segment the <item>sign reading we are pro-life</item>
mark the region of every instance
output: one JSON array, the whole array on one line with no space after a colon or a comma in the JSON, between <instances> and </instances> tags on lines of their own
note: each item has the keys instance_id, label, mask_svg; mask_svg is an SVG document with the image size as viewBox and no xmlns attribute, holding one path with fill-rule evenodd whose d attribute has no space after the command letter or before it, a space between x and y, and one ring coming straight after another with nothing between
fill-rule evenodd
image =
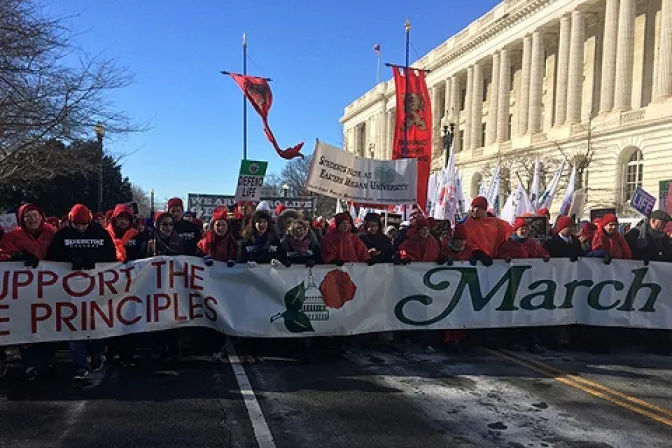
<instances>
[{"instance_id":1,"label":"sign reading we are pro-life","mask_svg":"<svg viewBox=\"0 0 672 448\"><path fill-rule=\"evenodd\" d=\"M261 197L264 178L268 163L265 161L242 160L235 197L235 201L255 202L259 201Z\"/></svg>"}]
</instances>

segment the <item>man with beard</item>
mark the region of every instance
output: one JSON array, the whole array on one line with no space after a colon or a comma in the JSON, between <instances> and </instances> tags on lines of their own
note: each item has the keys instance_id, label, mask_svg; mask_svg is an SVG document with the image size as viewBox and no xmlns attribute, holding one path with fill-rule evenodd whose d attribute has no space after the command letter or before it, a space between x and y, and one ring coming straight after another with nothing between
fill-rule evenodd
<instances>
[{"instance_id":1,"label":"man with beard","mask_svg":"<svg viewBox=\"0 0 672 448\"><path fill-rule=\"evenodd\" d=\"M625 236L625 238L631 250L633 259L647 261L659 261L668 262L672 261L672 241L668 235L664 231L666 224L672 220L669 214L662 210L656 210L651 213L648 219L643 221L640 225L631 229Z\"/></svg>"},{"instance_id":2,"label":"man with beard","mask_svg":"<svg viewBox=\"0 0 672 448\"><path fill-rule=\"evenodd\" d=\"M72 263L72 269L76 271L95 269L96 263L109 262L114 262L116 258L115 246L110 235L101 225L94 221L89 209L84 204L76 204L71 210L68 216L71 226L63 228L56 233L47 253L47 260L52 261ZM83 380L89 373L89 367L86 354L88 342L91 357L91 370L96 371L100 370L106 361L103 354L105 346L103 340L82 340L68 342L76 371L73 380Z\"/></svg>"},{"instance_id":3,"label":"man with beard","mask_svg":"<svg viewBox=\"0 0 672 448\"><path fill-rule=\"evenodd\" d=\"M182 247L184 251L183 255L195 256L197 255L198 247L197 246L202 237L201 230L198 226L191 222L184 219L184 209L182 199L174 197L168 201L168 210L174 219L174 231L177 232L182 243Z\"/></svg>"}]
</instances>

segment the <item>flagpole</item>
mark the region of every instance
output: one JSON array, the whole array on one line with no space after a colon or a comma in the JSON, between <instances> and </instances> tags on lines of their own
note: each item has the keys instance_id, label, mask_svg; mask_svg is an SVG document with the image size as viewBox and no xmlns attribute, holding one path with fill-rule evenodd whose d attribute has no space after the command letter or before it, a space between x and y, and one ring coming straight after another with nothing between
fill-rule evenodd
<instances>
[{"instance_id":1,"label":"flagpole","mask_svg":"<svg viewBox=\"0 0 672 448\"><path fill-rule=\"evenodd\" d=\"M406 36L405 51L405 69L404 73L405 77L405 88L406 96L404 99L404 140L403 149L402 153L404 158L408 156L408 131L407 120L408 96L410 79L409 75L410 55L410 36L411 24L409 19L407 18L405 22L405 32Z\"/></svg>"},{"instance_id":2,"label":"flagpole","mask_svg":"<svg viewBox=\"0 0 672 448\"><path fill-rule=\"evenodd\" d=\"M242 97L243 103L243 160L247 160L247 99L244 93ZM243 51L243 75L247 75L247 46L246 35L247 34L243 33L243 39L242 43Z\"/></svg>"}]
</instances>

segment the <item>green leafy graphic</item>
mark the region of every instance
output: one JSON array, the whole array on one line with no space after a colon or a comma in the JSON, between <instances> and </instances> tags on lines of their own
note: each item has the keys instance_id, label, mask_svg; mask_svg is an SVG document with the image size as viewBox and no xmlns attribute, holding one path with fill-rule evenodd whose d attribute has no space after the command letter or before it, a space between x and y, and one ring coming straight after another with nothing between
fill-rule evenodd
<instances>
[{"instance_id":1,"label":"green leafy graphic","mask_svg":"<svg viewBox=\"0 0 672 448\"><path fill-rule=\"evenodd\" d=\"M301 310L305 299L305 295L306 289L303 282L290 290L286 293L284 299L286 311L275 315L270 318L271 323L283 317L285 326L287 330L293 333L313 332L315 331L307 315Z\"/></svg>"}]
</instances>

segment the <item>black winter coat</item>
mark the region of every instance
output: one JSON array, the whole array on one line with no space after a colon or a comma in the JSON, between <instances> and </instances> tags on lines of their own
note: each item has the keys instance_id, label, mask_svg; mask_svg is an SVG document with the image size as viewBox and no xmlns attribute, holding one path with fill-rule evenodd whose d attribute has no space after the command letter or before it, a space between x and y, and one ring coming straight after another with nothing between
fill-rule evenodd
<instances>
[{"instance_id":1,"label":"black winter coat","mask_svg":"<svg viewBox=\"0 0 672 448\"><path fill-rule=\"evenodd\" d=\"M250 238L244 239L240 242L238 252L238 262L243 263L251 261L260 264L266 264L270 263L272 259L276 259L282 262L285 260L285 252L278 238L273 234L267 233L267 237L262 241L257 238L256 235Z\"/></svg>"},{"instance_id":2,"label":"black winter coat","mask_svg":"<svg viewBox=\"0 0 672 448\"><path fill-rule=\"evenodd\" d=\"M321 263L321 258L320 245L317 239L314 235L309 234L310 243L307 254L301 254L297 252L292 248L289 235L287 235L281 240L281 244L286 256L286 260L293 264L307 264L309 260L314 261L316 265Z\"/></svg>"},{"instance_id":3,"label":"black winter coat","mask_svg":"<svg viewBox=\"0 0 672 448\"><path fill-rule=\"evenodd\" d=\"M66 227L57 231L49 247L46 259L50 261L81 263L85 263L112 262L116 261L116 250L112 239L108 231L96 222L91 222L86 231L81 233L73 227Z\"/></svg>"},{"instance_id":4,"label":"black winter coat","mask_svg":"<svg viewBox=\"0 0 672 448\"><path fill-rule=\"evenodd\" d=\"M374 257L372 253L372 260L376 263L385 263L392 262L395 251L394 247L390 239L383 233L380 231L373 235L366 232L359 234L359 237L368 249L375 249L380 253Z\"/></svg>"},{"instance_id":5,"label":"black winter coat","mask_svg":"<svg viewBox=\"0 0 672 448\"><path fill-rule=\"evenodd\" d=\"M196 256L198 248L197 245L202 238L201 229L199 229L197 225L189 221L183 219L175 222L174 230L175 230L181 238L184 255Z\"/></svg>"},{"instance_id":6,"label":"black winter coat","mask_svg":"<svg viewBox=\"0 0 672 448\"><path fill-rule=\"evenodd\" d=\"M649 234L647 237L645 247L641 248L638 247L638 241L640 233L640 227L635 227L624 236L632 252L632 259L639 260L643 260L667 262L672 262L672 241L669 236L664 235L660 238L655 238Z\"/></svg>"},{"instance_id":7,"label":"black winter coat","mask_svg":"<svg viewBox=\"0 0 672 448\"><path fill-rule=\"evenodd\" d=\"M571 235L571 239L569 243L565 242L559 235L555 235L544 242L543 246L552 258L577 258L585 255L580 242L577 237Z\"/></svg>"}]
</instances>

